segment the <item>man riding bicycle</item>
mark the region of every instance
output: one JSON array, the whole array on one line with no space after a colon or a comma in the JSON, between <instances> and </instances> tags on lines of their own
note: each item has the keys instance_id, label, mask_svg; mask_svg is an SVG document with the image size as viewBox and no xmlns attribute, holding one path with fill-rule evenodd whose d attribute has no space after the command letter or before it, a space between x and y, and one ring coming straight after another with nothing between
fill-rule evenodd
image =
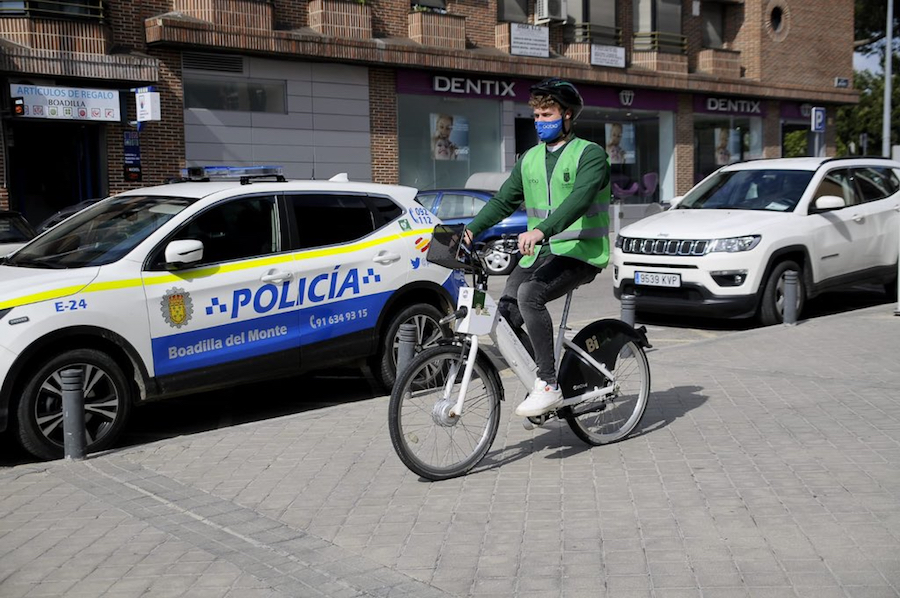
<instances>
[{"instance_id":1,"label":"man riding bicycle","mask_svg":"<svg viewBox=\"0 0 900 598\"><path fill-rule=\"evenodd\" d=\"M535 386L516 410L517 415L527 417L539 416L557 407L562 401L555 364L553 323L546 306L548 302L563 296L579 285L592 281L609 261L609 239L610 168L606 152L599 145L574 136L573 125L585 105L573 83L553 78L532 86L529 104L533 109L536 130L541 143L527 151L517 163L506 182L467 227L466 240L470 243L475 236L513 213L524 200L528 218L528 231L518 236L518 248L523 257L508 278L498 309L532 353L538 368ZM521 333L524 324L529 336Z\"/></svg>"}]
</instances>

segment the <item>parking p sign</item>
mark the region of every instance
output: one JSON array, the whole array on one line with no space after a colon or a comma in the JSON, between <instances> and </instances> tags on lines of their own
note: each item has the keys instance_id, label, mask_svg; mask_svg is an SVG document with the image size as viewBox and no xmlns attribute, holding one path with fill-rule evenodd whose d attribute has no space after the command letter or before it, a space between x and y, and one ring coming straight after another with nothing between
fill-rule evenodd
<instances>
[{"instance_id":1,"label":"parking p sign","mask_svg":"<svg viewBox=\"0 0 900 598\"><path fill-rule=\"evenodd\" d=\"M824 133L826 124L826 109L823 107L813 107L811 113L811 131L818 133Z\"/></svg>"}]
</instances>

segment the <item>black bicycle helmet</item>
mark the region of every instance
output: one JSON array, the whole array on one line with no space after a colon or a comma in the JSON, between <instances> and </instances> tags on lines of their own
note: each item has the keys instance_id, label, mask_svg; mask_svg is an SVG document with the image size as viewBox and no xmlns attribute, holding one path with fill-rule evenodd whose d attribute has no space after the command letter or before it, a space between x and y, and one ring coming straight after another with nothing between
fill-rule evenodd
<instances>
[{"instance_id":1,"label":"black bicycle helmet","mask_svg":"<svg viewBox=\"0 0 900 598\"><path fill-rule=\"evenodd\" d=\"M572 122L577 119L583 109L584 103L583 99L575 86L570 82L557 78L548 78L530 87L530 94L535 97L548 96L558 103L564 110L568 109L573 111Z\"/></svg>"}]
</instances>

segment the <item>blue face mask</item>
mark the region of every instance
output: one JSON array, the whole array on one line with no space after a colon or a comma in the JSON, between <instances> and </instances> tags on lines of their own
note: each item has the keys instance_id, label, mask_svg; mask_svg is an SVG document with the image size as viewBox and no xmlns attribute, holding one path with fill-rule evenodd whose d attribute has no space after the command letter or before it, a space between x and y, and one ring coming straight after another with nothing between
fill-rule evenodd
<instances>
[{"instance_id":1,"label":"blue face mask","mask_svg":"<svg viewBox=\"0 0 900 598\"><path fill-rule=\"evenodd\" d=\"M535 128L540 140L544 142L548 142L552 141L561 135L562 131L562 126L563 120L561 118L553 121L535 121Z\"/></svg>"}]
</instances>

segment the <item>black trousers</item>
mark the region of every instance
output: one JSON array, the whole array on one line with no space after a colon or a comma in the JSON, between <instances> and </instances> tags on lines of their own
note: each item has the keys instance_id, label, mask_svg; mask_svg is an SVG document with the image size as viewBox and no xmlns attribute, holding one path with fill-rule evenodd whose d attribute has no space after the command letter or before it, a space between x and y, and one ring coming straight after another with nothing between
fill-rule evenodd
<instances>
[{"instance_id":1,"label":"black trousers","mask_svg":"<svg viewBox=\"0 0 900 598\"><path fill-rule=\"evenodd\" d=\"M538 378L549 384L556 384L557 374L555 367L554 346L555 337L552 319L546 307L547 303L563 296L578 286L592 281L601 270L587 263L577 259L554 255L545 250L529 268L516 267L509 276L502 296L498 304L498 309L531 353L538 367ZM522 332L523 324L528 334Z\"/></svg>"}]
</instances>

